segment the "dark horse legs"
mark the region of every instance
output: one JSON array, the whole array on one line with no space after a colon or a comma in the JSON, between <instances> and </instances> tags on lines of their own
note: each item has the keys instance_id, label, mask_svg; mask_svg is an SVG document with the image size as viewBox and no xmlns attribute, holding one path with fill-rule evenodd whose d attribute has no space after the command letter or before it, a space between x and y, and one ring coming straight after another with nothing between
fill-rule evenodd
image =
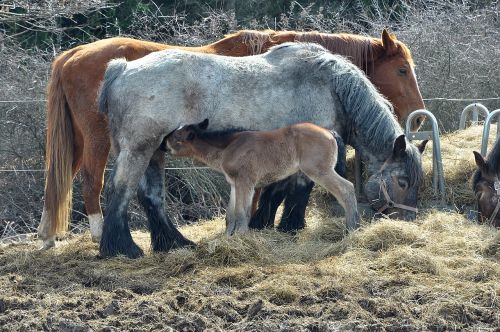
<instances>
[{"instance_id":1,"label":"dark horse legs","mask_svg":"<svg viewBox=\"0 0 500 332\"><path fill-rule=\"evenodd\" d=\"M163 182L164 152L157 150L153 154L149 164L145 161L149 159L147 154L131 153L127 151L121 151L116 161L112 176L107 185L106 195L110 200L107 209L100 246L100 256L107 257L122 254L132 258L143 256L143 251L133 241L128 224L128 215L127 210L132 195L137 192L139 200L146 212L148 218L151 235L152 248L156 251L166 251L173 248L193 244L192 242L184 238L164 213L164 187Z\"/></svg>"},{"instance_id":2,"label":"dark horse legs","mask_svg":"<svg viewBox=\"0 0 500 332\"><path fill-rule=\"evenodd\" d=\"M163 151L157 150L154 154L145 173L140 182L137 194L138 200L146 212L149 223L149 227L151 234L151 246L154 251L167 251L174 248L194 245L194 243L186 239L177 229L165 213L164 204L165 199L164 174L165 155Z\"/></svg>"},{"instance_id":3,"label":"dark horse legs","mask_svg":"<svg viewBox=\"0 0 500 332\"><path fill-rule=\"evenodd\" d=\"M315 183L302 173L298 173L278 182L272 184L263 189L261 195L259 202L259 206L256 212L252 217L249 227L255 229L269 228L273 226L277 209L283 200L285 200L283 212L281 220L277 228L281 231L288 232L295 232L305 227L305 210L312 190ZM345 178L346 166L346 149L342 139L334 131L333 133L337 141L338 151L338 159L335 169L338 174Z\"/></svg>"}]
</instances>

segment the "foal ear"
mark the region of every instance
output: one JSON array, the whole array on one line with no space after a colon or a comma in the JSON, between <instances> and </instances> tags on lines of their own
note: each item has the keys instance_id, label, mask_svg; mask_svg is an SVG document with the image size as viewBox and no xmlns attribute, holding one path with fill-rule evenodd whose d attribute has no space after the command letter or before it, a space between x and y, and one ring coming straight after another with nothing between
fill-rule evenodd
<instances>
[{"instance_id":1,"label":"foal ear","mask_svg":"<svg viewBox=\"0 0 500 332\"><path fill-rule=\"evenodd\" d=\"M393 155L396 157L400 157L404 156L405 153L406 155L406 142L405 135L399 135L401 136L397 137L394 143L393 151Z\"/></svg>"},{"instance_id":2,"label":"foal ear","mask_svg":"<svg viewBox=\"0 0 500 332\"><path fill-rule=\"evenodd\" d=\"M391 56L389 55L394 55L398 53L398 48L396 42L395 44L396 38L395 34L390 33L384 28L381 39L382 39L382 44L385 51L386 55Z\"/></svg>"},{"instance_id":3,"label":"foal ear","mask_svg":"<svg viewBox=\"0 0 500 332\"><path fill-rule=\"evenodd\" d=\"M488 171L488 164L487 162L479 152L475 151L473 151L473 153L475 158L475 162L477 166L481 171L486 172Z\"/></svg>"},{"instance_id":4,"label":"foal ear","mask_svg":"<svg viewBox=\"0 0 500 332\"><path fill-rule=\"evenodd\" d=\"M418 149L421 154L424 152L426 145L429 141L430 140L425 140L423 141L418 145L417 146Z\"/></svg>"},{"instance_id":5,"label":"foal ear","mask_svg":"<svg viewBox=\"0 0 500 332\"><path fill-rule=\"evenodd\" d=\"M198 128L202 130L208 129L207 128L209 124L209 121L207 117L206 119L202 121L202 122L198 124Z\"/></svg>"}]
</instances>

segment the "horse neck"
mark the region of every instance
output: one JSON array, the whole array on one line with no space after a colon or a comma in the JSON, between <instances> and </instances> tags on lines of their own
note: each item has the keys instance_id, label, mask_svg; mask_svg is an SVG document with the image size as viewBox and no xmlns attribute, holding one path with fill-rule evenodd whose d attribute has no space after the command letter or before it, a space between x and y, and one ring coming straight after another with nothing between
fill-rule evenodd
<instances>
[{"instance_id":1,"label":"horse neck","mask_svg":"<svg viewBox=\"0 0 500 332\"><path fill-rule=\"evenodd\" d=\"M500 175L500 137L495 143L492 150L489 152L487 157L488 163L491 169L491 173L493 173L497 175L497 176Z\"/></svg>"},{"instance_id":2,"label":"horse neck","mask_svg":"<svg viewBox=\"0 0 500 332\"><path fill-rule=\"evenodd\" d=\"M369 75L373 69L374 62L385 53L382 45L382 41L378 38L349 34L334 34L311 32L287 32L285 36L288 37L291 33L295 34L294 41L303 42L313 42L321 45L333 53L347 57L350 61ZM277 37L280 35L277 32Z\"/></svg>"},{"instance_id":3,"label":"horse neck","mask_svg":"<svg viewBox=\"0 0 500 332\"><path fill-rule=\"evenodd\" d=\"M211 167L218 169L220 170L221 166L222 153L227 147L235 138L235 134L230 134L232 135L218 136L216 137L196 138L191 142L194 153L193 157L205 163Z\"/></svg>"}]
</instances>

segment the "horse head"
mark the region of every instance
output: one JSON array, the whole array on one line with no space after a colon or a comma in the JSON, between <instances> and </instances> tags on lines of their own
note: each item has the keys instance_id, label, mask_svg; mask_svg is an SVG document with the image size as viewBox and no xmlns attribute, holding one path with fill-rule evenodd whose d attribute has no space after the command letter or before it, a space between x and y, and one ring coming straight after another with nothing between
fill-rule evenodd
<instances>
[{"instance_id":1,"label":"horse head","mask_svg":"<svg viewBox=\"0 0 500 332\"><path fill-rule=\"evenodd\" d=\"M473 177L473 188L476 198L478 206L478 222L486 221L495 226L500 228L500 215L499 211L500 207L500 182L496 167L492 163L492 162L485 159L483 157L479 152L473 151L475 157L475 161L478 168Z\"/></svg>"},{"instance_id":2,"label":"horse head","mask_svg":"<svg viewBox=\"0 0 500 332\"><path fill-rule=\"evenodd\" d=\"M193 124L179 127L170 133L166 136L166 140L167 146L172 154L173 155L179 157L187 157L192 156L194 152L193 150L192 141L198 137L201 132L207 129L209 122L208 118L197 124Z\"/></svg>"},{"instance_id":3,"label":"horse head","mask_svg":"<svg viewBox=\"0 0 500 332\"><path fill-rule=\"evenodd\" d=\"M374 63L371 67L368 72L370 79L378 88L381 93L391 101L399 118L398 120L400 124L404 124L408 116L412 111L425 108L419 88L414 70L414 63L409 49L405 44L397 40L395 35L384 29L381 38L374 49ZM426 116L419 116L414 119L412 123L412 130L417 130L422 124Z\"/></svg>"},{"instance_id":4,"label":"horse head","mask_svg":"<svg viewBox=\"0 0 500 332\"><path fill-rule=\"evenodd\" d=\"M400 135L394 142L392 154L385 160L374 164L375 165L375 171L369 173L371 174L365 186L365 193L373 209L381 213L390 214L395 217L408 220L412 220L416 218L417 195L422 181L423 175L420 157L425 148L427 141L422 142L418 148L407 141L404 135Z\"/></svg>"}]
</instances>

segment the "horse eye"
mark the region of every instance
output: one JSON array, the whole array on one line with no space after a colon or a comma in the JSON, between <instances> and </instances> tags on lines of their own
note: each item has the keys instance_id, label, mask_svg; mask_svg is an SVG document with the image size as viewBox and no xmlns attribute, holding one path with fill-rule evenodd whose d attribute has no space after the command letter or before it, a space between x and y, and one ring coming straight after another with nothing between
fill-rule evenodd
<instances>
[{"instance_id":1,"label":"horse eye","mask_svg":"<svg viewBox=\"0 0 500 332\"><path fill-rule=\"evenodd\" d=\"M407 73L408 72L406 68L403 67L399 69L399 74L402 75L406 75Z\"/></svg>"},{"instance_id":2,"label":"horse eye","mask_svg":"<svg viewBox=\"0 0 500 332\"><path fill-rule=\"evenodd\" d=\"M398 178L398 180L397 181L399 186L403 189L407 189L408 185L408 183L407 179L402 178Z\"/></svg>"}]
</instances>

